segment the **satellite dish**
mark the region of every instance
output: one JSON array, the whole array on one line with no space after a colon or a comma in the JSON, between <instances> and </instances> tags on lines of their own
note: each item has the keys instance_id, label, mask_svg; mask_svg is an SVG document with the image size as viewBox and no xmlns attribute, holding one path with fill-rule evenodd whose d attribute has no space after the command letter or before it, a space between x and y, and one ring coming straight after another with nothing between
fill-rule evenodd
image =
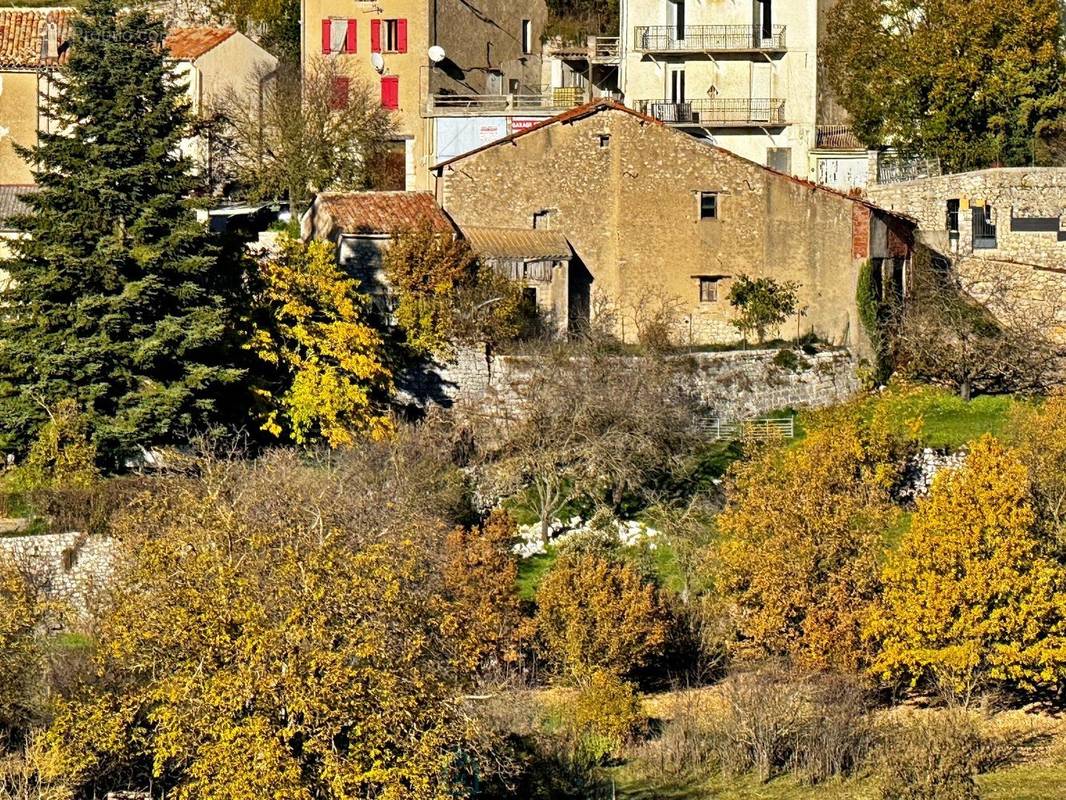
<instances>
[{"instance_id":1,"label":"satellite dish","mask_svg":"<svg viewBox=\"0 0 1066 800\"><path fill-rule=\"evenodd\" d=\"M373 67L378 73L383 73L385 66L384 59L380 53L375 52L371 54L371 63Z\"/></svg>"},{"instance_id":2,"label":"satellite dish","mask_svg":"<svg viewBox=\"0 0 1066 800\"><path fill-rule=\"evenodd\" d=\"M429 48L428 53L429 59L434 63L439 63L445 59L446 55L445 49L438 45L434 45Z\"/></svg>"}]
</instances>

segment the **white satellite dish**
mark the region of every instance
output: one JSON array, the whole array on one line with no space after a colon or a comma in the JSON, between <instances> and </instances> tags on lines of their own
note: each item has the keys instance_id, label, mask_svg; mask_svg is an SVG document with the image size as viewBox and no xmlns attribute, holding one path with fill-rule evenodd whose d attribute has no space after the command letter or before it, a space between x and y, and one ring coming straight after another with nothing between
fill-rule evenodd
<instances>
[{"instance_id":1,"label":"white satellite dish","mask_svg":"<svg viewBox=\"0 0 1066 800\"><path fill-rule=\"evenodd\" d=\"M434 45L429 48L428 53L429 59L434 63L439 63L445 59L446 55L445 49L438 45Z\"/></svg>"},{"instance_id":2,"label":"white satellite dish","mask_svg":"<svg viewBox=\"0 0 1066 800\"><path fill-rule=\"evenodd\" d=\"M373 67L378 73L382 73L385 67L385 63L383 57L380 53L375 52L371 54L370 60Z\"/></svg>"}]
</instances>

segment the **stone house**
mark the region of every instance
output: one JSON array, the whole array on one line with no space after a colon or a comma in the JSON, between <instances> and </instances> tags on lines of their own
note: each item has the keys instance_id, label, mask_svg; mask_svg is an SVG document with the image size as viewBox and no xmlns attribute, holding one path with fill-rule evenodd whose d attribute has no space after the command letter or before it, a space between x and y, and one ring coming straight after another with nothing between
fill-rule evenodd
<instances>
[{"instance_id":1,"label":"stone house","mask_svg":"<svg viewBox=\"0 0 1066 800\"><path fill-rule=\"evenodd\" d=\"M496 270L520 284L528 300L558 327L565 330L567 322L567 277L571 250L565 238L556 231L495 229L472 226L459 230L429 192L326 192L318 194L301 220L301 236L304 241L317 240L329 241L335 245L338 264L361 282L362 289L374 298L375 305L387 315L390 308L389 285L383 270L383 255L396 235L408 229L427 227L441 235L465 238L483 267Z\"/></svg>"},{"instance_id":2,"label":"stone house","mask_svg":"<svg viewBox=\"0 0 1066 800\"><path fill-rule=\"evenodd\" d=\"M395 111L396 129L395 155L404 162L405 187L410 190L425 190L431 186L430 166L435 162L439 139L446 148L451 140L482 142L506 132L505 110L523 104L515 98L526 98L534 113L547 113L541 109L541 41L547 16L545 0L483 0L475 4L460 0L390 0L390 4L354 3L349 0L301 0L301 62L306 74L319 59L336 59L348 79L364 83L379 91L382 105Z\"/></svg>"},{"instance_id":3,"label":"stone house","mask_svg":"<svg viewBox=\"0 0 1066 800\"><path fill-rule=\"evenodd\" d=\"M458 226L558 231L572 247L568 279L568 315L571 329L612 316L615 331L626 340L638 339L638 330L653 317L671 322L676 339L691 344L727 343L738 340L728 295L731 284L741 274L799 283L799 313L771 334L789 338L809 331L829 342L862 350L868 345L856 312L856 287L861 264L872 259L885 277L884 290L904 295L914 223L860 199L774 171L612 101L595 101L527 130L437 165L437 198Z\"/></svg>"},{"instance_id":4,"label":"stone house","mask_svg":"<svg viewBox=\"0 0 1066 800\"><path fill-rule=\"evenodd\" d=\"M67 60L71 44L73 8L42 9L10 8L0 10L0 184L26 184L34 182L30 166L16 153L15 145L30 147L37 143L39 132L54 132L57 124L46 114L47 98L54 94L56 72ZM278 60L233 28L171 28L164 43L173 59L174 75L184 81L189 101L194 114L211 111L214 101L229 95L258 109L269 75L276 69ZM182 145L183 152L193 158L198 169L210 170L207 144L199 139L188 139Z\"/></svg>"},{"instance_id":5,"label":"stone house","mask_svg":"<svg viewBox=\"0 0 1066 800\"><path fill-rule=\"evenodd\" d=\"M322 192L317 195L301 219L301 236L304 241L317 240L327 241L335 244L338 264L360 281L362 290L370 294L379 308L388 312L388 284L383 271L382 255L396 235L408 229L427 227L442 235L457 236L456 228L429 192L388 192Z\"/></svg>"},{"instance_id":6,"label":"stone house","mask_svg":"<svg viewBox=\"0 0 1066 800\"><path fill-rule=\"evenodd\" d=\"M1038 305L1033 310L1055 320L1056 335L1066 340L1066 168L1054 167L998 168L888 183L875 183L866 188L870 201L917 219L919 241L946 259L975 293L990 299L994 294L1003 298L997 302Z\"/></svg>"}]
</instances>

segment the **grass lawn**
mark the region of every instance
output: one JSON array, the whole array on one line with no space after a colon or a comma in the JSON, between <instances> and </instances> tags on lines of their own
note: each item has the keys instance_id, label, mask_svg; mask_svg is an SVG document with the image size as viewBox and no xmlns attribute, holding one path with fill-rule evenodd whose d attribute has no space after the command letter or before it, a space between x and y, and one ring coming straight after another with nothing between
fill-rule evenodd
<instances>
[{"instance_id":1,"label":"grass lawn","mask_svg":"<svg viewBox=\"0 0 1066 800\"><path fill-rule=\"evenodd\" d=\"M536 591L542 579L554 563L558 555L553 546L546 553L518 560L518 575L517 580L520 597L524 600L535 600Z\"/></svg>"},{"instance_id":2,"label":"grass lawn","mask_svg":"<svg viewBox=\"0 0 1066 800\"><path fill-rule=\"evenodd\" d=\"M930 447L956 449L986 433L997 434L1002 431L1013 408L1022 401L1003 395L977 397L968 402L943 389L926 386L891 388L875 399L873 403L899 421L921 418L922 426L919 434L923 444Z\"/></svg>"},{"instance_id":3,"label":"grass lawn","mask_svg":"<svg viewBox=\"0 0 1066 800\"><path fill-rule=\"evenodd\" d=\"M763 784L748 776L732 779L715 778L686 784L660 784L630 777L623 768L616 773L617 800L879 800L878 786L873 779L834 781L815 786L804 786L792 777L782 777ZM982 800L1066 800L1066 767L1055 767L1022 765L979 776L977 780Z\"/></svg>"}]
</instances>

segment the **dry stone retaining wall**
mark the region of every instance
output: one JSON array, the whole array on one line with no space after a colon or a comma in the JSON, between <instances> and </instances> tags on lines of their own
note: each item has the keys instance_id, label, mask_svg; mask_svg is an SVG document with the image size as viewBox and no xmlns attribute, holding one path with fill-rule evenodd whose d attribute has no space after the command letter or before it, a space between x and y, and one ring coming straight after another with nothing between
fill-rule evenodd
<instances>
[{"instance_id":1,"label":"dry stone retaining wall","mask_svg":"<svg viewBox=\"0 0 1066 800\"><path fill-rule=\"evenodd\" d=\"M683 362L685 387L695 395L709 414L729 420L749 419L783 407L820 407L845 400L859 390L855 356L843 350L807 355L796 352L800 364L795 371L775 365L776 349L698 353L674 357ZM454 361L418 375L409 375L398 380L408 401L423 406L435 404L470 413L489 413L510 403L515 396L515 387L528 380L535 356L486 356L483 350L467 349L460 352Z\"/></svg>"},{"instance_id":2,"label":"dry stone retaining wall","mask_svg":"<svg viewBox=\"0 0 1066 800\"><path fill-rule=\"evenodd\" d=\"M105 586L112 572L116 550L116 540L110 537L70 532L57 534L26 535L0 538L0 557L10 557L46 598L67 602L79 613L86 612L95 591Z\"/></svg>"}]
</instances>

